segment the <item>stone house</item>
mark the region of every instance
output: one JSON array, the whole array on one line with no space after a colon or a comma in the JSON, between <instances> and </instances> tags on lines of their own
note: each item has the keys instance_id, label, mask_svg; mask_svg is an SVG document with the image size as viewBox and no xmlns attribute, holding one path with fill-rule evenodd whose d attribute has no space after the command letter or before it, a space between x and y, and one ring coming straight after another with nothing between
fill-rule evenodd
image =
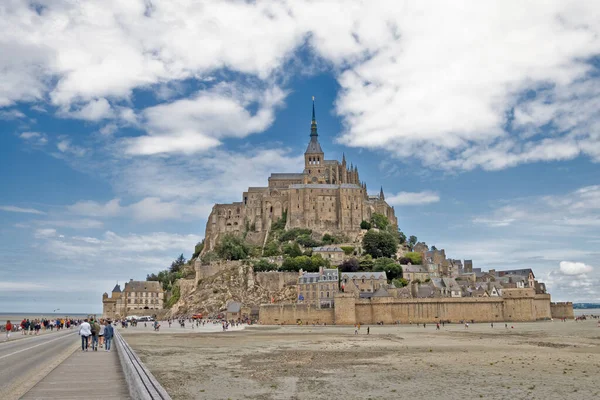
<instances>
[{"instance_id":1,"label":"stone house","mask_svg":"<svg viewBox=\"0 0 600 400\"><path fill-rule=\"evenodd\" d=\"M431 282L433 286L439 294L443 297L462 297L462 288L457 283L454 278L432 278Z\"/></svg>"},{"instance_id":2,"label":"stone house","mask_svg":"<svg viewBox=\"0 0 600 400\"><path fill-rule=\"evenodd\" d=\"M329 261L333 265L338 265L342 263L344 259L345 255L344 251L340 247L334 246L323 246L321 247L314 247L312 250L314 255L320 255L324 259Z\"/></svg>"},{"instance_id":3,"label":"stone house","mask_svg":"<svg viewBox=\"0 0 600 400\"><path fill-rule=\"evenodd\" d=\"M158 281L135 281L131 279L126 283L122 292L119 283L114 287L110 297L105 292L102 297L103 307L103 316L106 318L122 318L131 314L152 314L156 311L164 308L164 291Z\"/></svg>"},{"instance_id":4,"label":"stone house","mask_svg":"<svg viewBox=\"0 0 600 400\"><path fill-rule=\"evenodd\" d=\"M242 318L242 304L238 302L230 302L227 304L226 319L229 320L237 320Z\"/></svg>"},{"instance_id":5,"label":"stone house","mask_svg":"<svg viewBox=\"0 0 600 400\"><path fill-rule=\"evenodd\" d=\"M430 273L427 267L420 265L414 265L408 264L406 265L401 265L402 269L402 277L410 282L417 280L421 282L424 282L431 277Z\"/></svg>"},{"instance_id":6,"label":"stone house","mask_svg":"<svg viewBox=\"0 0 600 400\"><path fill-rule=\"evenodd\" d=\"M372 293L380 288L384 288L388 287L386 274L383 270L378 272L341 272L341 286L344 293L354 293L358 298L361 293L369 292Z\"/></svg>"},{"instance_id":7,"label":"stone house","mask_svg":"<svg viewBox=\"0 0 600 400\"><path fill-rule=\"evenodd\" d=\"M306 272L300 269L298 279L298 303L309 304L319 308L328 308L333 307L335 294L339 293L339 273L337 268L329 269L320 267L319 272L314 273Z\"/></svg>"}]
</instances>

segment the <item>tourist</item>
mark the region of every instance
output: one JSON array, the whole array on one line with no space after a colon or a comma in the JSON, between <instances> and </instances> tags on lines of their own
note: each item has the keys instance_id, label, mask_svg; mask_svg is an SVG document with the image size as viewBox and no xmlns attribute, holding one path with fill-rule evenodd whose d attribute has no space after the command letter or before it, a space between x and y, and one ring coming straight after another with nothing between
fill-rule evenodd
<instances>
[{"instance_id":1,"label":"tourist","mask_svg":"<svg viewBox=\"0 0 600 400\"><path fill-rule=\"evenodd\" d=\"M7 342L10 338L10 334L13 328L13 327L10 320L7 320L6 325L5 323L6 335L6 340Z\"/></svg>"},{"instance_id":2,"label":"tourist","mask_svg":"<svg viewBox=\"0 0 600 400\"><path fill-rule=\"evenodd\" d=\"M367 327L367 335L371 334L370 333L370 327Z\"/></svg>"},{"instance_id":3,"label":"tourist","mask_svg":"<svg viewBox=\"0 0 600 400\"><path fill-rule=\"evenodd\" d=\"M469 323L467 322L465 322L465 329L468 329L469 325Z\"/></svg>"},{"instance_id":4,"label":"tourist","mask_svg":"<svg viewBox=\"0 0 600 400\"><path fill-rule=\"evenodd\" d=\"M114 329L110 321L109 320L104 329L104 335L105 351L110 352L110 350L112 339L114 335Z\"/></svg>"},{"instance_id":5,"label":"tourist","mask_svg":"<svg viewBox=\"0 0 600 400\"><path fill-rule=\"evenodd\" d=\"M100 324L99 337L99 343L101 348L103 347L104 343L105 326L105 322L104 320L100 320Z\"/></svg>"},{"instance_id":6,"label":"tourist","mask_svg":"<svg viewBox=\"0 0 600 400\"><path fill-rule=\"evenodd\" d=\"M440 330L440 326L439 321L436 325L436 330Z\"/></svg>"},{"instance_id":7,"label":"tourist","mask_svg":"<svg viewBox=\"0 0 600 400\"><path fill-rule=\"evenodd\" d=\"M491 328L495 327L494 326L492 321L491 324Z\"/></svg>"},{"instance_id":8,"label":"tourist","mask_svg":"<svg viewBox=\"0 0 600 400\"><path fill-rule=\"evenodd\" d=\"M92 331L91 329L92 335L92 347L93 351L97 351L98 345L98 341L100 329L100 326L96 320L95 320L93 321L92 322Z\"/></svg>"},{"instance_id":9,"label":"tourist","mask_svg":"<svg viewBox=\"0 0 600 400\"><path fill-rule=\"evenodd\" d=\"M82 342L82 351L88 351L88 339L92 334L91 327L89 323L88 324L88 319L85 319L83 323L80 325L79 330L79 335L81 336Z\"/></svg>"}]
</instances>

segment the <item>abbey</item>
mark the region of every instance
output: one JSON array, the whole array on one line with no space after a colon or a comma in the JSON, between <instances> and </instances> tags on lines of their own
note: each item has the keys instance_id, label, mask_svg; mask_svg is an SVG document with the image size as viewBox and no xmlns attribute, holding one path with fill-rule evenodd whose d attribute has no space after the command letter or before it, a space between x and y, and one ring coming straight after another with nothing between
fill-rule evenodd
<instances>
[{"instance_id":1,"label":"abbey","mask_svg":"<svg viewBox=\"0 0 600 400\"><path fill-rule=\"evenodd\" d=\"M319 233L340 233L352 240L358 237L361 231L360 225L363 220L369 221L373 212L385 215L393 226L398 226L394 210L385 200L383 189L376 195L368 195L366 183L360 181L358 168L352 164L348 166L344 156L341 161L326 159L318 139L317 125L313 98L310 140L304 155L305 167L301 173L272 173L268 179L268 187L250 187L242 196L242 201L229 204L215 204L208 219L206 228L204 252L212 250L224 233L246 233L246 239L258 245L263 243L273 222L285 217L286 229L297 228L307 228Z\"/></svg>"}]
</instances>

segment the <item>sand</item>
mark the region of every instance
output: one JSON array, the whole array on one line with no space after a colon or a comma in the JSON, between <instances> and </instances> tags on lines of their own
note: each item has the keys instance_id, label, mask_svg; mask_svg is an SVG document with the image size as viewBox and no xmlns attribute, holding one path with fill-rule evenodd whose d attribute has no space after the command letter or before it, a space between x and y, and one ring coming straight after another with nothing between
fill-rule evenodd
<instances>
[{"instance_id":1,"label":"sand","mask_svg":"<svg viewBox=\"0 0 600 400\"><path fill-rule=\"evenodd\" d=\"M590 399L600 397L600 329L595 321L518 323L506 330L503 324L473 324L467 329L460 325L447 325L437 332L434 325L420 326L371 326L371 335L366 335L366 326L362 326L359 335L354 335L354 327L249 327L237 332L193 333L174 333L162 328L159 335L145 329L122 331L125 338L174 399L390 399L429 398L452 399Z\"/></svg>"}]
</instances>

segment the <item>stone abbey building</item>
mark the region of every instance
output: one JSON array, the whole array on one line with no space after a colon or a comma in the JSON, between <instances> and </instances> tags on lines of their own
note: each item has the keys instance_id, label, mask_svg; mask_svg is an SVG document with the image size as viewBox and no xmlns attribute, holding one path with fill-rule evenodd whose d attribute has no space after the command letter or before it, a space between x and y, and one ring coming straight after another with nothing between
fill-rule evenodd
<instances>
[{"instance_id":1,"label":"stone abbey building","mask_svg":"<svg viewBox=\"0 0 600 400\"><path fill-rule=\"evenodd\" d=\"M212 250L224 233L246 233L246 239L253 244L262 245L273 221L286 217L286 229L297 228L307 228L319 233L341 233L354 240L360 232L360 225L363 220L369 221L373 212L385 215L393 226L397 226L397 221L393 207L387 205L382 188L378 195L368 195L366 183L360 180L358 168L352 164L348 165L344 156L341 161L326 159L318 139L317 126L313 99L310 139L304 155L305 166L303 171L298 173L272 173L268 179L268 187L250 187L242 196L242 201L229 204L215 204L207 221L204 252Z\"/></svg>"}]
</instances>

